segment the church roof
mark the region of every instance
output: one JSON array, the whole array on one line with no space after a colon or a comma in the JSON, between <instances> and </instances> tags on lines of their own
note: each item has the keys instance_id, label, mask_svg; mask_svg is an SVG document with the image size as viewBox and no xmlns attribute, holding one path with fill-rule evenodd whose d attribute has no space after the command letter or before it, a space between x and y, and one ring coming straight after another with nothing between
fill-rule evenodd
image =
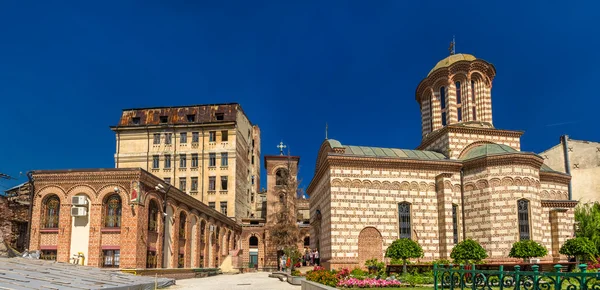
<instances>
[{"instance_id":1,"label":"church roof","mask_svg":"<svg viewBox=\"0 0 600 290\"><path fill-rule=\"evenodd\" d=\"M466 160L483 156L495 155L500 154L520 152L511 147L503 144L482 144L473 148L467 152L464 156L460 157L461 160Z\"/></svg>"},{"instance_id":2,"label":"church roof","mask_svg":"<svg viewBox=\"0 0 600 290\"><path fill-rule=\"evenodd\" d=\"M460 53L458 54L454 54L449 56L438 62L434 68L428 73L428 76L433 72L438 69L450 66L452 64L459 61L472 61L476 60L476 57L470 54L464 54Z\"/></svg>"},{"instance_id":3,"label":"church roof","mask_svg":"<svg viewBox=\"0 0 600 290\"><path fill-rule=\"evenodd\" d=\"M370 157L381 157L400 158L404 158L426 160L444 160L448 158L442 154L437 152L431 151L415 150L391 148L370 147L366 146L342 145L339 141L332 139L328 139L329 145L333 148L344 148L344 155L350 155Z\"/></svg>"}]
</instances>

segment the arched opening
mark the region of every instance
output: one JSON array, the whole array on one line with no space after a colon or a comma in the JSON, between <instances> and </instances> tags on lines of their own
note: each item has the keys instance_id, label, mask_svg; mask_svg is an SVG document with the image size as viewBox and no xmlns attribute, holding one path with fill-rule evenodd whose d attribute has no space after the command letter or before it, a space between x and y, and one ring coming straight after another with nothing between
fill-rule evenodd
<instances>
[{"instance_id":1,"label":"arched opening","mask_svg":"<svg viewBox=\"0 0 600 290\"><path fill-rule=\"evenodd\" d=\"M410 239L412 237L411 234L412 233L411 228L411 207L410 203L406 202L398 203L399 230L399 238L406 238Z\"/></svg>"},{"instance_id":2,"label":"arched opening","mask_svg":"<svg viewBox=\"0 0 600 290\"><path fill-rule=\"evenodd\" d=\"M151 232L157 232L158 228L158 217L159 211L157 202L153 199L152 199L149 204L148 215L148 231Z\"/></svg>"},{"instance_id":3,"label":"arched opening","mask_svg":"<svg viewBox=\"0 0 600 290\"><path fill-rule=\"evenodd\" d=\"M383 260L383 238L380 232L376 228L372 227L366 227L359 233L358 240L358 259L359 265L363 266L367 260L374 259Z\"/></svg>"},{"instance_id":4,"label":"arched opening","mask_svg":"<svg viewBox=\"0 0 600 290\"><path fill-rule=\"evenodd\" d=\"M186 240L185 240L187 236L186 229L187 231L187 216L183 211L180 213L179 222L179 231L178 256L178 260L177 267L180 268L184 268L185 266L185 254Z\"/></svg>"},{"instance_id":5,"label":"arched opening","mask_svg":"<svg viewBox=\"0 0 600 290\"><path fill-rule=\"evenodd\" d=\"M276 185L287 185L288 173L289 172L285 169L281 168L276 171Z\"/></svg>"},{"instance_id":6,"label":"arched opening","mask_svg":"<svg viewBox=\"0 0 600 290\"><path fill-rule=\"evenodd\" d=\"M118 194L112 194L107 198L104 206L105 208L105 218L104 227L109 228L121 228L122 203L121 199Z\"/></svg>"},{"instance_id":7,"label":"arched opening","mask_svg":"<svg viewBox=\"0 0 600 290\"><path fill-rule=\"evenodd\" d=\"M249 247L256 247L254 248L258 247L258 238L255 236L251 236L249 239Z\"/></svg>"},{"instance_id":8,"label":"arched opening","mask_svg":"<svg viewBox=\"0 0 600 290\"><path fill-rule=\"evenodd\" d=\"M306 236L303 241L304 247L310 247L310 237L308 236Z\"/></svg>"},{"instance_id":9,"label":"arched opening","mask_svg":"<svg viewBox=\"0 0 600 290\"><path fill-rule=\"evenodd\" d=\"M442 127L446 125L446 89L443 85L439 90L440 98L441 118Z\"/></svg>"},{"instance_id":10,"label":"arched opening","mask_svg":"<svg viewBox=\"0 0 600 290\"><path fill-rule=\"evenodd\" d=\"M457 118L458 122L461 122L462 120L462 101L461 88L461 84L458 80L457 82L455 82L456 91L457 105Z\"/></svg>"},{"instance_id":11,"label":"arched opening","mask_svg":"<svg viewBox=\"0 0 600 290\"><path fill-rule=\"evenodd\" d=\"M59 224L60 204L60 200L57 195L49 195L44 202L44 213L42 225L42 228L47 229L58 229Z\"/></svg>"},{"instance_id":12,"label":"arched opening","mask_svg":"<svg viewBox=\"0 0 600 290\"><path fill-rule=\"evenodd\" d=\"M519 234L520 240L531 240L530 232L530 228L529 205L529 201L525 199L521 199L517 201L518 212L518 216Z\"/></svg>"},{"instance_id":13,"label":"arched opening","mask_svg":"<svg viewBox=\"0 0 600 290\"><path fill-rule=\"evenodd\" d=\"M253 268L258 268L258 237L257 237L253 235L249 239L249 263L248 267Z\"/></svg>"}]
</instances>

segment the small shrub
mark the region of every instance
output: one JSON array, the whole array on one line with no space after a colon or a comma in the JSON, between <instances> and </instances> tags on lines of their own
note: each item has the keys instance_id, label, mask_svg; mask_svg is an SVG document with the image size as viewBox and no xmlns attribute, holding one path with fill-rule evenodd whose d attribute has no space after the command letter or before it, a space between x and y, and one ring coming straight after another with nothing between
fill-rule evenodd
<instances>
[{"instance_id":1,"label":"small shrub","mask_svg":"<svg viewBox=\"0 0 600 290\"><path fill-rule=\"evenodd\" d=\"M360 279L366 277L368 274L369 273L359 268L355 268L350 272L350 276L355 278Z\"/></svg>"},{"instance_id":2,"label":"small shrub","mask_svg":"<svg viewBox=\"0 0 600 290\"><path fill-rule=\"evenodd\" d=\"M315 271L311 271L306 274L306 279L310 281L316 282L321 284L329 286L334 287L338 284L339 280L336 276L336 274L334 271L322 270L313 270Z\"/></svg>"},{"instance_id":3,"label":"small shrub","mask_svg":"<svg viewBox=\"0 0 600 290\"><path fill-rule=\"evenodd\" d=\"M413 287L417 286L421 286L425 284L433 284L433 272L430 271L422 274L414 273L402 274L404 275L400 276L399 280Z\"/></svg>"},{"instance_id":4,"label":"small shrub","mask_svg":"<svg viewBox=\"0 0 600 290\"><path fill-rule=\"evenodd\" d=\"M365 262L365 266L369 269L369 274L373 274L380 277L384 275L385 273L384 274L385 263L383 262L379 262L378 259L370 259Z\"/></svg>"},{"instance_id":5,"label":"small shrub","mask_svg":"<svg viewBox=\"0 0 600 290\"><path fill-rule=\"evenodd\" d=\"M343 268L338 272L336 273L336 277L338 280L347 278L350 274L350 272L347 268Z\"/></svg>"},{"instance_id":6,"label":"small shrub","mask_svg":"<svg viewBox=\"0 0 600 290\"><path fill-rule=\"evenodd\" d=\"M298 270L292 270L291 273L292 276L301 276L301 272Z\"/></svg>"},{"instance_id":7,"label":"small shrub","mask_svg":"<svg viewBox=\"0 0 600 290\"><path fill-rule=\"evenodd\" d=\"M580 258L593 260L596 254L598 254L595 245L588 239L584 237L577 237L579 238L570 239L565 242L560 248L559 253L568 256Z\"/></svg>"},{"instance_id":8,"label":"small shrub","mask_svg":"<svg viewBox=\"0 0 600 290\"><path fill-rule=\"evenodd\" d=\"M534 241L530 240L525 240L523 241L519 241L514 243L509 253L509 257L527 259L535 257L543 257L547 255L547 249L542 245Z\"/></svg>"},{"instance_id":9,"label":"small shrub","mask_svg":"<svg viewBox=\"0 0 600 290\"><path fill-rule=\"evenodd\" d=\"M454 263L462 263L467 264L474 263L478 263L482 260L488 257L487 253L483 247L476 241L468 239L457 244L453 249L450 256L454 261Z\"/></svg>"}]
</instances>

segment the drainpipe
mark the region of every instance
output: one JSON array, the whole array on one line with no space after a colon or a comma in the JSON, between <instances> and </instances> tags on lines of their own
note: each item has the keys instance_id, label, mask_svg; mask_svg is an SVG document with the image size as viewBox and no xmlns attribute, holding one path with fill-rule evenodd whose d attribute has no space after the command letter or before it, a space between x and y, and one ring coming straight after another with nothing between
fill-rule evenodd
<instances>
[{"instance_id":1,"label":"drainpipe","mask_svg":"<svg viewBox=\"0 0 600 290\"><path fill-rule=\"evenodd\" d=\"M30 186L29 207L29 216L27 229L26 238L25 249L29 249L30 247L31 231L32 212L33 204L33 199L35 195L34 180L32 174L34 173L31 171L27 171L26 175L29 181Z\"/></svg>"},{"instance_id":2,"label":"drainpipe","mask_svg":"<svg viewBox=\"0 0 600 290\"><path fill-rule=\"evenodd\" d=\"M564 135L562 136L561 136L563 148L564 156L565 170L568 175L571 175L570 165L570 161L568 153L568 135ZM568 199L572 201L572 182L570 179L568 187Z\"/></svg>"},{"instance_id":3,"label":"drainpipe","mask_svg":"<svg viewBox=\"0 0 600 290\"><path fill-rule=\"evenodd\" d=\"M461 198L461 206L462 224L461 224L463 236L462 240L465 241L466 239L466 232L465 221L464 202L464 171L461 167L460 174L460 178Z\"/></svg>"}]
</instances>

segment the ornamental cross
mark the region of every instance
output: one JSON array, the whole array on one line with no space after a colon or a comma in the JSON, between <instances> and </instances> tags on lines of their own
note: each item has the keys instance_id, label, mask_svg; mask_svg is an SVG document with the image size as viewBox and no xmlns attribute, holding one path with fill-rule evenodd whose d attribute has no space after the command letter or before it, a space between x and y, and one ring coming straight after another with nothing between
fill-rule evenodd
<instances>
[{"instance_id":1,"label":"ornamental cross","mask_svg":"<svg viewBox=\"0 0 600 290\"><path fill-rule=\"evenodd\" d=\"M281 156L285 155L283 153L283 149L287 147L287 146L282 143L284 142L280 142L279 145L275 146L280 149L280 154Z\"/></svg>"}]
</instances>

